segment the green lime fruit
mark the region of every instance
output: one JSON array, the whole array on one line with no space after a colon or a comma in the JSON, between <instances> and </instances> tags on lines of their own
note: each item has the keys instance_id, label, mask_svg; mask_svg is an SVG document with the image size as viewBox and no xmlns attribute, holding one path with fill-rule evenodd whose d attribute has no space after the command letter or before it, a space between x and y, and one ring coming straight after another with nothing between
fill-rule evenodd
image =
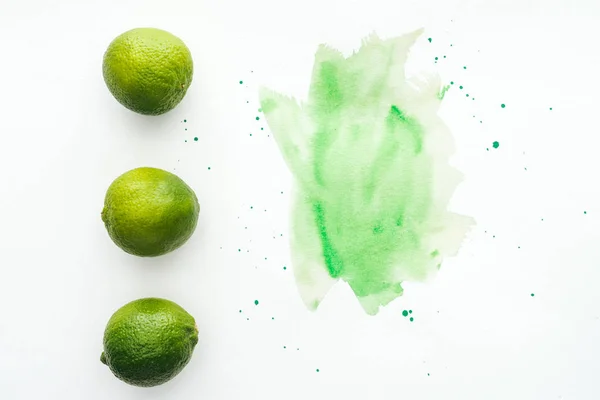
<instances>
[{"instance_id":1,"label":"green lime fruit","mask_svg":"<svg viewBox=\"0 0 600 400\"><path fill-rule=\"evenodd\" d=\"M183 99L192 81L193 73L193 63L191 53L183 41L170 33L163 30L152 28L138 28L126 32L115 38L110 44L104 55L103 64L103 76L109 90L119 103L132 111L146 115L158 115L166 113L176 107Z\"/></svg>"},{"instance_id":2,"label":"green lime fruit","mask_svg":"<svg viewBox=\"0 0 600 400\"><path fill-rule=\"evenodd\" d=\"M172 301L158 298L144 298L128 303L115 312L108 322L104 333L103 344L104 349L100 358L101 362L108 366L114 375L121 380L131 385L143 387L158 386L170 380L180 373L190 360L198 340L198 329L193 317L181 307Z\"/></svg>"},{"instance_id":3,"label":"green lime fruit","mask_svg":"<svg viewBox=\"0 0 600 400\"><path fill-rule=\"evenodd\" d=\"M107 190L101 217L112 241L127 253L144 257L154 257L168 253L182 246L192 235L197 225L200 208L195 192L179 177L169 172L155 168L143 167L128 171L114 180Z\"/></svg>"}]
</instances>

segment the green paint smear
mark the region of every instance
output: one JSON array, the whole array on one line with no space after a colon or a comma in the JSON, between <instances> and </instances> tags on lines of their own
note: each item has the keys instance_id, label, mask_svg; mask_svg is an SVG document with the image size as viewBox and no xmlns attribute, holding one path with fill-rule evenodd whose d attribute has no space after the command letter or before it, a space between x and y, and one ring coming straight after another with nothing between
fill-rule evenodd
<instances>
[{"instance_id":1,"label":"green paint smear","mask_svg":"<svg viewBox=\"0 0 600 400\"><path fill-rule=\"evenodd\" d=\"M292 195L291 247L293 270L304 303L311 309L316 309L334 283L341 279L349 284L366 312L374 316L382 307L403 294L402 281L425 281L437 272L444 258L455 254L473 221L469 218L448 212L447 205L462 175L448 165L448 160L453 151L452 136L437 114L445 90L438 76L407 79L404 74L408 51L423 31L419 30L404 36L383 40L374 35L365 39L359 51L348 57L323 44L316 53L308 99L303 103L265 88L260 89L261 107L282 154L294 178L294 191Z\"/></svg>"}]
</instances>

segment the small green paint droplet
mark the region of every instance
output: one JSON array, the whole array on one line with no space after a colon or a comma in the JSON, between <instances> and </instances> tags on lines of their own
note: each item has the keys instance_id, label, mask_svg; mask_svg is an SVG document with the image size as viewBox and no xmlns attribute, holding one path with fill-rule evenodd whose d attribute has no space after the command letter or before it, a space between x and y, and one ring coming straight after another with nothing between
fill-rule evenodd
<instances>
[{"instance_id":1,"label":"small green paint droplet","mask_svg":"<svg viewBox=\"0 0 600 400\"><path fill-rule=\"evenodd\" d=\"M463 69L466 70L468 68L465 66L463 66Z\"/></svg>"},{"instance_id":2,"label":"small green paint droplet","mask_svg":"<svg viewBox=\"0 0 600 400\"><path fill-rule=\"evenodd\" d=\"M501 104L501 108L505 108L507 106L504 104L505 103Z\"/></svg>"},{"instance_id":3,"label":"small green paint droplet","mask_svg":"<svg viewBox=\"0 0 600 400\"><path fill-rule=\"evenodd\" d=\"M499 142L498 141L495 141L493 142L493 146L496 150L499 146Z\"/></svg>"},{"instance_id":4,"label":"small green paint droplet","mask_svg":"<svg viewBox=\"0 0 600 400\"><path fill-rule=\"evenodd\" d=\"M255 119L256 119L257 121L261 119L257 116Z\"/></svg>"},{"instance_id":5,"label":"small green paint droplet","mask_svg":"<svg viewBox=\"0 0 600 400\"><path fill-rule=\"evenodd\" d=\"M249 134L249 136L252 136L252 134Z\"/></svg>"},{"instance_id":6,"label":"small green paint droplet","mask_svg":"<svg viewBox=\"0 0 600 400\"><path fill-rule=\"evenodd\" d=\"M272 316L272 320L275 320L274 316L273 318Z\"/></svg>"},{"instance_id":7,"label":"small green paint droplet","mask_svg":"<svg viewBox=\"0 0 600 400\"><path fill-rule=\"evenodd\" d=\"M241 249L238 249L238 252L241 252Z\"/></svg>"},{"instance_id":8,"label":"small green paint droplet","mask_svg":"<svg viewBox=\"0 0 600 400\"><path fill-rule=\"evenodd\" d=\"M187 123L187 119L184 119L183 122L186 123Z\"/></svg>"},{"instance_id":9,"label":"small green paint droplet","mask_svg":"<svg viewBox=\"0 0 600 400\"><path fill-rule=\"evenodd\" d=\"M258 305L259 303L258 299L257 301L256 299L254 302L255 305Z\"/></svg>"},{"instance_id":10,"label":"small green paint droplet","mask_svg":"<svg viewBox=\"0 0 600 400\"><path fill-rule=\"evenodd\" d=\"M240 85L244 83L243 82L241 79L239 82Z\"/></svg>"},{"instance_id":11,"label":"small green paint droplet","mask_svg":"<svg viewBox=\"0 0 600 400\"><path fill-rule=\"evenodd\" d=\"M432 38L428 38L428 40L431 44L432 41Z\"/></svg>"},{"instance_id":12,"label":"small green paint droplet","mask_svg":"<svg viewBox=\"0 0 600 400\"><path fill-rule=\"evenodd\" d=\"M587 211L582 212L585 214L587 214Z\"/></svg>"},{"instance_id":13,"label":"small green paint droplet","mask_svg":"<svg viewBox=\"0 0 600 400\"><path fill-rule=\"evenodd\" d=\"M430 373L427 373L427 376L430 376Z\"/></svg>"},{"instance_id":14,"label":"small green paint droplet","mask_svg":"<svg viewBox=\"0 0 600 400\"><path fill-rule=\"evenodd\" d=\"M211 170L211 167L208 167L208 170Z\"/></svg>"},{"instance_id":15,"label":"small green paint droplet","mask_svg":"<svg viewBox=\"0 0 600 400\"><path fill-rule=\"evenodd\" d=\"M287 270L287 267L285 266L283 266L283 270Z\"/></svg>"},{"instance_id":16,"label":"small green paint droplet","mask_svg":"<svg viewBox=\"0 0 600 400\"><path fill-rule=\"evenodd\" d=\"M198 137L194 137L194 141L198 141Z\"/></svg>"},{"instance_id":17,"label":"small green paint droplet","mask_svg":"<svg viewBox=\"0 0 600 400\"><path fill-rule=\"evenodd\" d=\"M242 310L240 308L239 313L242 313Z\"/></svg>"},{"instance_id":18,"label":"small green paint droplet","mask_svg":"<svg viewBox=\"0 0 600 400\"><path fill-rule=\"evenodd\" d=\"M414 320L414 319L412 316L410 319L410 322L413 322Z\"/></svg>"},{"instance_id":19,"label":"small green paint droplet","mask_svg":"<svg viewBox=\"0 0 600 400\"><path fill-rule=\"evenodd\" d=\"M187 143L187 140L184 141Z\"/></svg>"},{"instance_id":20,"label":"small green paint droplet","mask_svg":"<svg viewBox=\"0 0 600 400\"><path fill-rule=\"evenodd\" d=\"M320 369L316 369L316 372L320 372Z\"/></svg>"},{"instance_id":21,"label":"small green paint droplet","mask_svg":"<svg viewBox=\"0 0 600 400\"><path fill-rule=\"evenodd\" d=\"M531 297L534 297L536 295L533 293L531 293Z\"/></svg>"},{"instance_id":22,"label":"small green paint droplet","mask_svg":"<svg viewBox=\"0 0 600 400\"><path fill-rule=\"evenodd\" d=\"M262 128L260 128L262 132L263 130L265 129L261 127Z\"/></svg>"},{"instance_id":23,"label":"small green paint droplet","mask_svg":"<svg viewBox=\"0 0 600 400\"><path fill-rule=\"evenodd\" d=\"M287 349L287 347L285 346L282 347L285 349Z\"/></svg>"},{"instance_id":24,"label":"small green paint droplet","mask_svg":"<svg viewBox=\"0 0 600 400\"><path fill-rule=\"evenodd\" d=\"M412 314L413 311L411 310L409 310L409 314Z\"/></svg>"},{"instance_id":25,"label":"small green paint droplet","mask_svg":"<svg viewBox=\"0 0 600 400\"><path fill-rule=\"evenodd\" d=\"M551 107L548 109L551 111L554 109Z\"/></svg>"},{"instance_id":26,"label":"small green paint droplet","mask_svg":"<svg viewBox=\"0 0 600 400\"><path fill-rule=\"evenodd\" d=\"M438 57L435 57L435 60L438 60Z\"/></svg>"},{"instance_id":27,"label":"small green paint droplet","mask_svg":"<svg viewBox=\"0 0 600 400\"><path fill-rule=\"evenodd\" d=\"M403 310L402 313L402 314L404 317L408 316L408 311L407 310Z\"/></svg>"},{"instance_id":28,"label":"small green paint droplet","mask_svg":"<svg viewBox=\"0 0 600 400\"><path fill-rule=\"evenodd\" d=\"M452 85L454 85L454 82L452 81L449 83Z\"/></svg>"},{"instance_id":29,"label":"small green paint droplet","mask_svg":"<svg viewBox=\"0 0 600 400\"><path fill-rule=\"evenodd\" d=\"M462 85L458 87L460 88L458 89L461 89L462 91L463 87Z\"/></svg>"},{"instance_id":30,"label":"small green paint droplet","mask_svg":"<svg viewBox=\"0 0 600 400\"><path fill-rule=\"evenodd\" d=\"M446 55L444 55L443 58L446 58Z\"/></svg>"},{"instance_id":31,"label":"small green paint droplet","mask_svg":"<svg viewBox=\"0 0 600 400\"><path fill-rule=\"evenodd\" d=\"M466 94L466 97L469 97L469 94Z\"/></svg>"}]
</instances>

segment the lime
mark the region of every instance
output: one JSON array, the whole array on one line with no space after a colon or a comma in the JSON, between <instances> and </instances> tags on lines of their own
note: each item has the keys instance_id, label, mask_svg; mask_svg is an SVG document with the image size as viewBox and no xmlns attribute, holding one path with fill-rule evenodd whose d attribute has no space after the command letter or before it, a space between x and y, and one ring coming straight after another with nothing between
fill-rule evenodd
<instances>
[{"instance_id":1,"label":"lime","mask_svg":"<svg viewBox=\"0 0 600 400\"><path fill-rule=\"evenodd\" d=\"M137 113L148 115L158 115L168 112L177 106L184 97L192 81L193 73L193 63L190 51L182 40L168 32L153 28L139 28L125 32L112 41L104 55L103 64L103 75L107 86L111 93L123 106Z\"/></svg>"},{"instance_id":2,"label":"lime","mask_svg":"<svg viewBox=\"0 0 600 400\"><path fill-rule=\"evenodd\" d=\"M106 364L117 378L131 385L145 387L157 386L170 380L180 373L190 360L198 340L198 330L194 318L181 307L172 301L156 298L144 298L128 303L115 312L107 323L103 340L104 350L101 355L101 361Z\"/></svg>"},{"instance_id":3,"label":"lime","mask_svg":"<svg viewBox=\"0 0 600 400\"><path fill-rule=\"evenodd\" d=\"M134 255L150 257L166 254L180 247L192 236L197 224L200 208L197 198L193 190L179 177L169 172L155 168L143 167L128 171L114 180L107 190L101 216L110 237L114 243L126 252Z\"/></svg>"}]
</instances>

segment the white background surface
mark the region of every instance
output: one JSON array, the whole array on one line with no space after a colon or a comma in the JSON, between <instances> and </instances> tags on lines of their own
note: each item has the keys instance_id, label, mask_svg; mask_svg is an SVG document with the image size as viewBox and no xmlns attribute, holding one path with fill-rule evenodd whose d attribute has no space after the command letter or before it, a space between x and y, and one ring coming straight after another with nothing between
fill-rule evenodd
<instances>
[{"instance_id":1,"label":"white background surface","mask_svg":"<svg viewBox=\"0 0 600 400\"><path fill-rule=\"evenodd\" d=\"M414 399L600 399L600 292L597 288L600 277L600 208L598 139L600 3L595 0L528 1L398 0L285 2L273 0L239 1L0 1L0 193L0 399L132 399ZM349 53L372 30L387 38L420 27L427 31L415 48L411 71L433 69L466 89L451 88L440 112L456 136L457 152L453 162L466 174L451 208L475 217L478 223L457 257L446 261L436 281L425 285L405 284L405 294L375 317L365 316L347 286L338 283L315 314L304 309L290 273L286 234L290 177L262 120L257 122L257 88L260 83L302 97L307 91L315 48L324 41ZM99 217L105 191L115 176L141 165L173 170L194 188L202 205L199 227L187 246L157 259L140 259L123 253L110 240ZM134 388L117 380L99 360L105 323L113 312L129 300L148 296L166 297L183 305L198 321L201 337L191 363L176 379L155 389ZM161 117L143 117L126 110L111 97L101 76L102 55L112 39L124 31L141 25L167 29L187 42L195 59L195 80L179 108ZM403 309L413 309L414 323L400 315ZM435 65L433 57L448 56Z\"/></svg>"}]
</instances>

